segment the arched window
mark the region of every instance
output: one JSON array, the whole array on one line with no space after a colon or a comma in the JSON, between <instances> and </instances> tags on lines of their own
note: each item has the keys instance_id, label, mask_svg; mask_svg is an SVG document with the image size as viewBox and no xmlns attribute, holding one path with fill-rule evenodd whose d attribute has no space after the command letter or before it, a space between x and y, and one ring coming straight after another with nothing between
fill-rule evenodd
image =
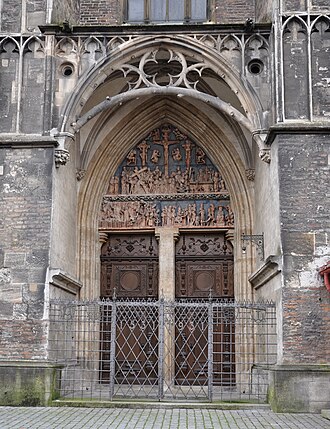
<instances>
[{"instance_id":1,"label":"arched window","mask_svg":"<svg viewBox=\"0 0 330 429\"><path fill-rule=\"evenodd\" d=\"M182 22L203 22L207 20L208 0L127 0L126 9L126 20L130 23L145 23Z\"/></svg>"}]
</instances>

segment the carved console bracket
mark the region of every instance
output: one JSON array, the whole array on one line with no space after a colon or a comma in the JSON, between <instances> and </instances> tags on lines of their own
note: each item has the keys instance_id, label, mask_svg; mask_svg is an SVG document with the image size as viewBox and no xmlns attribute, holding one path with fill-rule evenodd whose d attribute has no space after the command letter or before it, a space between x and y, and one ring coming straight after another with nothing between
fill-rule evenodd
<instances>
[{"instance_id":1,"label":"carved console bracket","mask_svg":"<svg viewBox=\"0 0 330 429\"><path fill-rule=\"evenodd\" d=\"M67 138L74 140L74 135L70 133L66 132L60 132L56 129L52 129L51 132L51 136L55 138L55 139L58 143L58 147L55 150L55 165L58 169L61 165L65 165L70 159L70 155L69 151L65 148L65 142Z\"/></svg>"},{"instance_id":2,"label":"carved console bracket","mask_svg":"<svg viewBox=\"0 0 330 429\"><path fill-rule=\"evenodd\" d=\"M269 256L261 267L249 277L249 281L256 291L258 289L268 282L279 273L281 272L281 268L279 258L273 255Z\"/></svg>"},{"instance_id":3,"label":"carved console bracket","mask_svg":"<svg viewBox=\"0 0 330 429\"><path fill-rule=\"evenodd\" d=\"M55 149L55 164L56 168L58 168L62 165L65 165L70 159L70 155L68 150L64 149Z\"/></svg>"},{"instance_id":4,"label":"carved console bracket","mask_svg":"<svg viewBox=\"0 0 330 429\"><path fill-rule=\"evenodd\" d=\"M68 274L59 269L50 269L49 272L49 284L50 284L67 292L68 292L73 295L77 296L82 286L82 283Z\"/></svg>"}]
</instances>

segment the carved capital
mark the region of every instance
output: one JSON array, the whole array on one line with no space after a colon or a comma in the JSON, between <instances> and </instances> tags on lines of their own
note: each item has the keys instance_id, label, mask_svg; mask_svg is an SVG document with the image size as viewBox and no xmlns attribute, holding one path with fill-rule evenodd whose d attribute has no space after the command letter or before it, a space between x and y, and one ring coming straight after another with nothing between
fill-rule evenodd
<instances>
[{"instance_id":1,"label":"carved capital","mask_svg":"<svg viewBox=\"0 0 330 429\"><path fill-rule=\"evenodd\" d=\"M55 164L56 168L58 168L62 165L65 165L70 159L70 155L68 150L62 148L58 148L56 149L55 150Z\"/></svg>"},{"instance_id":2,"label":"carved capital","mask_svg":"<svg viewBox=\"0 0 330 429\"><path fill-rule=\"evenodd\" d=\"M226 240L230 242L233 246L234 242L234 230L228 230L225 235Z\"/></svg>"},{"instance_id":3,"label":"carved capital","mask_svg":"<svg viewBox=\"0 0 330 429\"><path fill-rule=\"evenodd\" d=\"M108 233L106 232L99 232L99 242L102 244L106 243L108 239Z\"/></svg>"},{"instance_id":4,"label":"carved capital","mask_svg":"<svg viewBox=\"0 0 330 429\"><path fill-rule=\"evenodd\" d=\"M86 171L87 170L81 169L77 169L76 172L76 177L78 181L80 181L85 177Z\"/></svg>"},{"instance_id":5,"label":"carved capital","mask_svg":"<svg viewBox=\"0 0 330 429\"><path fill-rule=\"evenodd\" d=\"M259 150L259 156L261 160L267 163L269 163L271 162L270 149L264 149L266 148Z\"/></svg>"},{"instance_id":6,"label":"carved capital","mask_svg":"<svg viewBox=\"0 0 330 429\"><path fill-rule=\"evenodd\" d=\"M246 169L245 172L246 176L249 181L254 181L255 179L255 169Z\"/></svg>"},{"instance_id":7,"label":"carved capital","mask_svg":"<svg viewBox=\"0 0 330 429\"><path fill-rule=\"evenodd\" d=\"M69 152L65 147L65 143L67 139L72 140L70 141L74 140L74 135L70 133L66 132L60 132L56 129L55 128L50 131L50 135L56 139L58 143L58 147L55 150L55 165L57 169L60 165L64 165L68 162L70 158L70 154Z\"/></svg>"}]
</instances>

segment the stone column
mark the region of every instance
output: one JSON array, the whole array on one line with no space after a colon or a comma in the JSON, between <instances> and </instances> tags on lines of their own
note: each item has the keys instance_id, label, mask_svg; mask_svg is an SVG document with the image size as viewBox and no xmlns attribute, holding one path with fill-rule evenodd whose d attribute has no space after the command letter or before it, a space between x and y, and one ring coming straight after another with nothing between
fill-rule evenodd
<instances>
[{"instance_id":1,"label":"stone column","mask_svg":"<svg viewBox=\"0 0 330 429\"><path fill-rule=\"evenodd\" d=\"M174 302L175 298L175 242L179 236L179 232L178 228L166 227L157 228L155 232L156 237L159 241L159 296L164 298L165 302ZM175 336L174 313L174 307L170 305L165 305L164 346L164 392L174 384L175 358Z\"/></svg>"}]
</instances>

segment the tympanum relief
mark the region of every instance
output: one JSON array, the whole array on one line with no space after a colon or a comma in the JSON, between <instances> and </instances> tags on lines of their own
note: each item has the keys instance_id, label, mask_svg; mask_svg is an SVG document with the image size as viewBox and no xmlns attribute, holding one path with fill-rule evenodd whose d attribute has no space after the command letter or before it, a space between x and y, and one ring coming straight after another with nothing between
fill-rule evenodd
<instances>
[{"instance_id":1,"label":"tympanum relief","mask_svg":"<svg viewBox=\"0 0 330 429\"><path fill-rule=\"evenodd\" d=\"M127 153L126 157L117 170L115 175L110 178L107 194L103 198L100 216L100 229L128 229L153 228L157 226L198 227L217 227L230 228L234 226L234 218L226 185L220 173L211 162L204 150L176 127L166 124L154 130Z\"/></svg>"}]
</instances>

